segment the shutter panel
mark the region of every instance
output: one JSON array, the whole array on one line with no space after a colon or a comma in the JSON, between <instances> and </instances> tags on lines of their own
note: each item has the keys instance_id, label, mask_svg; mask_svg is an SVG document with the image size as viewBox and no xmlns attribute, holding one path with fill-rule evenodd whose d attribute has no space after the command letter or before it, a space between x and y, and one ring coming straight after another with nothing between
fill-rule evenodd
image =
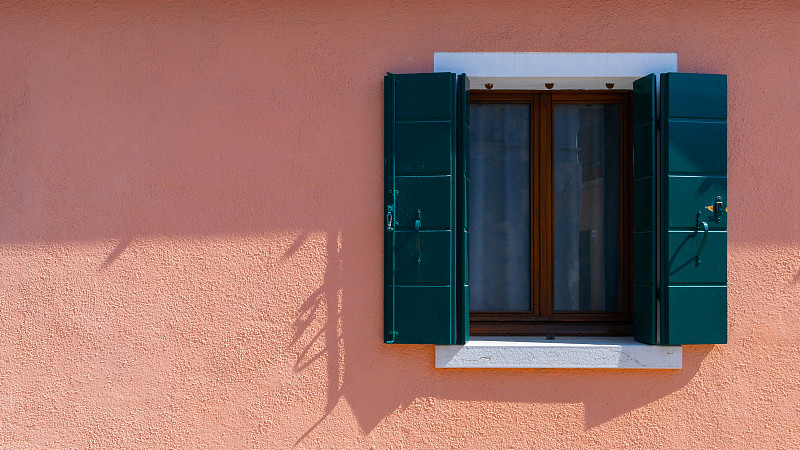
<instances>
[{"instance_id":1,"label":"shutter panel","mask_svg":"<svg viewBox=\"0 0 800 450\"><path fill-rule=\"evenodd\" d=\"M661 286L661 345L698 344L718 344L727 342L727 185L726 181L727 133L727 80L725 75L669 73L661 75L661 152L660 156L661 188L660 222Z\"/></svg>"},{"instance_id":2,"label":"shutter panel","mask_svg":"<svg viewBox=\"0 0 800 450\"><path fill-rule=\"evenodd\" d=\"M457 311L458 317L457 344L465 344L469 339L469 298L468 243L468 217L469 143L469 114L470 110L469 97L469 81L465 75L461 73L458 77L457 103L458 111L458 137L457 156L458 160L457 167L457 194L458 200L457 213L458 247L459 251L457 255L458 267L457 275L459 291L457 295Z\"/></svg>"},{"instance_id":3,"label":"shutter panel","mask_svg":"<svg viewBox=\"0 0 800 450\"><path fill-rule=\"evenodd\" d=\"M655 168L656 136L656 78L653 73L634 82L632 98L633 142L633 273L633 310L634 340L652 345L657 343L657 334L656 315L657 311L656 294L656 172Z\"/></svg>"},{"instance_id":4,"label":"shutter panel","mask_svg":"<svg viewBox=\"0 0 800 450\"><path fill-rule=\"evenodd\" d=\"M413 344L455 344L466 340L468 307L464 311L463 286L459 286L458 243L464 239L459 237L458 190L462 183L458 178L457 146L460 141L459 132L462 128L458 111L459 96L464 96L464 83L451 73L429 73L425 74L388 74L385 78L385 297L385 342Z\"/></svg>"}]
</instances>

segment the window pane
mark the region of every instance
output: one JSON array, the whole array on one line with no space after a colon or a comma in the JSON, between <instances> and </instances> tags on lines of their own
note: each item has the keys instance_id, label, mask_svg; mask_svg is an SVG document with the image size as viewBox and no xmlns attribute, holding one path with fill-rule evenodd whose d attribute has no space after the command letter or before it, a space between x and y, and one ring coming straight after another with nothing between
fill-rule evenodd
<instances>
[{"instance_id":1,"label":"window pane","mask_svg":"<svg viewBox=\"0 0 800 450\"><path fill-rule=\"evenodd\" d=\"M618 104L556 104L554 110L554 284L555 311L619 311L619 177L620 121Z\"/></svg>"},{"instance_id":2,"label":"window pane","mask_svg":"<svg viewBox=\"0 0 800 450\"><path fill-rule=\"evenodd\" d=\"M469 253L470 309L474 311L530 311L530 106L526 104L472 104L471 109L469 163Z\"/></svg>"}]
</instances>

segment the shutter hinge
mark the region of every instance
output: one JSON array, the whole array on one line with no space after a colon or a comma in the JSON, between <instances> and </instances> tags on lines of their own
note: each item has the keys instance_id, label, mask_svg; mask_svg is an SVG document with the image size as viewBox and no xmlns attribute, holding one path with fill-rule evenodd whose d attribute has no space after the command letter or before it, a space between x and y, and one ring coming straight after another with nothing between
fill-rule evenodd
<instances>
[{"instance_id":1,"label":"shutter hinge","mask_svg":"<svg viewBox=\"0 0 800 450\"><path fill-rule=\"evenodd\" d=\"M393 206L391 205L387 205L386 208L386 231L389 232L393 232L395 223L393 211Z\"/></svg>"}]
</instances>

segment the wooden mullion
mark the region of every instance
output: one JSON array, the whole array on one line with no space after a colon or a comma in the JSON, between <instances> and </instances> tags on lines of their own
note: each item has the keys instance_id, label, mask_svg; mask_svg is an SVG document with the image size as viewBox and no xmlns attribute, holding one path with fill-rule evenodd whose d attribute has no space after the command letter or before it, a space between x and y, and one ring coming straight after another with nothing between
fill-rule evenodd
<instances>
[{"instance_id":1,"label":"wooden mullion","mask_svg":"<svg viewBox=\"0 0 800 450\"><path fill-rule=\"evenodd\" d=\"M590 103L594 104L611 103L620 103L626 101L626 99L630 97L629 93L616 92L612 93L604 92L590 92L573 91L569 92L560 92L551 94L554 103Z\"/></svg>"},{"instance_id":2,"label":"wooden mullion","mask_svg":"<svg viewBox=\"0 0 800 450\"><path fill-rule=\"evenodd\" d=\"M540 169L539 175L541 187L540 194L540 207L542 212L539 235L542 249L540 262L541 268L540 277L540 289L539 298L541 317L548 318L552 315L554 307L553 278L554 255L553 250L553 195L554 172L553 133L553 97L551 93L541 94L541 105L540 110L542 114L540 145L539 151Z\"/></svg>"},{"instance_id":3,"label":"wooden mullion","mask_svg":"<svg viewBox=\"0 0 800 450\"><path fill-rule=\"evenodd\" d=\"M470 91L470 103L531 103L536 94L527 92L511 91Z\"/></svg>"},{"instance_id":4,"label":"wooden mullion","mask_svg":"<svg viewBox=\"0 0 800 450\"><path fill-rule=\"evenodd\" d=\"M620 322L554 322L550 321L530 322L502 322L504 323L471 321L471 334L476 335L542 336L550 334L564 336L630 336L632 332L632 325L630 321Z\"/></svg>"},{"instance_id":5,"label":"wooden mullion","mask_svg":"<svg viewBox=\"0 0 800 450\"><path fill-rule=\"evenodd\" d=\"M538 300L539 296L539 288L541 252L540 243L537 233L540 227L540 222L542 214L539 207L540 177L541 165L538 159L539 137L541 133L540 121L543 116L540 109L540 96L534 94L531 105L532 112L531 129L530 168L530 201L531 215L529 232L531 245L530 258L530 283L529 300L535 316L542 316Z\"/></svg>"},{"instance_id":6,"label":"wooden mullion","mask_svg":"<svg viewBox=\"0 0 800 450\"><path fill-rule=\"evenodd\" d=\"M595 312L585 311L554 311L549 318L552 321L597 321L602 320L615 321L613 320L622 321L628 319L628 314L623 311L599 311Z\"/></svg>"},{"instance_id":7,"label":"wooden mullion","mask_svg":"<svg viewBox=\"0 0 800 450\"><path fill-rule=\"evenodd\" d=\"M471 311L471 320L480 321L503 321L546 322L603 321L624 321L628 319L627 313L622 312L554 312L549 318L539 317L530 312L520 311L483 311L479 312Z\"/></svg>"},{"instance_id":8,"label":"wooden mullion","mask_svg":"<svg viewBox=\"0 0 800 450\"><path fill-rule=\"evenodd\" d=\"M541 320L530 311L479 311L481 312L471 311L471 320L480 321L527 321L525 322Z\"/></svg>"}]
</instances>

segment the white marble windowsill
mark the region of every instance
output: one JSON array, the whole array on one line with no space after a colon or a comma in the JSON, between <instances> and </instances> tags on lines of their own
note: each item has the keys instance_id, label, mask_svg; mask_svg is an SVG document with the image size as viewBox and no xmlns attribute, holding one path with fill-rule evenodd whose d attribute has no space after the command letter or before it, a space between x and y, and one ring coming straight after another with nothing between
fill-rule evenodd
<instances>
[{"instance_id":1,"label":"white marble windowsill","mask_svg":"<svg viewBox=\"0 0 800 450\"><path fill-rule=\"evenodd\" d=\"M682 369L682 347L649 345L636 342L630 337L557 337L553 340L547 340L543 337L480 337L471 339L466 345L437 345L435 351L436 368L582 368L605 369Z\"/></svg>"}]
</instances>

